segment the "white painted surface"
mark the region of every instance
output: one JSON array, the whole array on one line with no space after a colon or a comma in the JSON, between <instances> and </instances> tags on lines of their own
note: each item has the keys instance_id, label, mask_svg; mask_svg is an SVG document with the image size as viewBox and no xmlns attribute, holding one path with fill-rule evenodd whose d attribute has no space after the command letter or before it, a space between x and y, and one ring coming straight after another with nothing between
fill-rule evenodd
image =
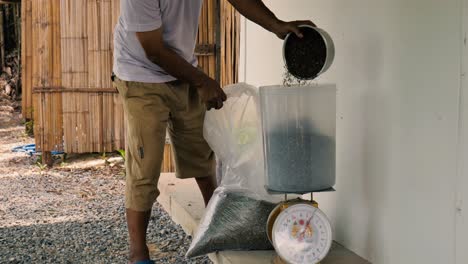
<instances>
[{"instance_id":1,"label":"white painted surface","mask_svg":"<svg viewBox=\"0 0 468 264\"><path fill-rule=\"evenodd\" d=\"M457 264L465 263L468 262L468 182L468 104L468 82L467 78L468 64L468 47L465 39L462 51L462 72L463 74L461 90L460 110L461 114L460 121L460 135L459 133L460 142L459 175L457 187L457 211L456 234L457 238L456 243L456 252ZM463 0L463 25L462 29L464 33L464 38L468 38L468 0Z\"/></svg>"},{"instance_id":2,"label":"white painted surface","mask_svg":"<svg viewBox=\"0 0 468 264\"><path fill-rule=\"evenodd\" d=\"M457 150L459 130L460 74L462 43L461 0L264 0L281 19L311 19L331 34L335 41L337 53L335 64L319 81L336 83L338 87L337 160L337 193L318 195L319 204L333 221L336 239L347 247L376 264L412 264L467 263L467 235L456 235L456 231L467 233L466 220L456 216L456 190L465 195L465 211L468 212L467 181L463 175L457 178ZM242 41L246 43L243 52L245 69L241 69L242 80L258 86L281 83L282 72L281 40L248 21ZM461 161L468 165L468 143L465 144L466 158ZM455 241L458 236L458 263L456 259ZM468 125L468 112L464 117ZM464 100L468 105L468 95Z\"/></svg>"}]
</instances>

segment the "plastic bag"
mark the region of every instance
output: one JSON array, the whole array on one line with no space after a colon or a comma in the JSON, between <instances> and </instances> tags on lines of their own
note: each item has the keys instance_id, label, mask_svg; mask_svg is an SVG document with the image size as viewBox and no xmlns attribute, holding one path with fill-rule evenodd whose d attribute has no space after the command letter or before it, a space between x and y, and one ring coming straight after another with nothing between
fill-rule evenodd
<instances>
[{"instance_id":1,"label":"plastic bag","mask_svg":"<svg viewBox=\"0 0 468 264\"><path fill-rule=\"evenodd\" d=\"M226 189L217 189L213 197L211 205L207 211L199 231L195 236L193 241L187 253L187 257L194 257L204 255L212 252L228 250L272 250L273 248L266 234L266 222L271 211L275 208L276 204L257 199L257 196L244 190Z\"/></svg>"},{"instance_id":2,"label":"plastic bag","mask_svg":"<svg viewBox=\"0 0 468 264\"><path fill-rule=\"evenodd\" d=\"M221 110L214 110L207 112L205 119L204 130L204 136L208 143L222 163L222 176L220 186L229 187L245 188L260 195L267 195L264 186L264 180L259 177L264 175L264 168L261 124L258 100L258 88L244 83L227 86L225 89L228 99Z\"/></svg>"},{"instance_id":3,"label":"plastic bag","mask_svg":"<svg viewBox=\"0 0 468 264\"><path fill-rule=\"evenodd\" d=\"M273 249L266 234L266 224L269 214L281 198L269 195L265 189L264 165L261 124L258 100L258 88L244 83L224 87L228 98L221 110L207 112L204 127L204 136L208 143L222 163L222 172L221 185L215 192L207 207L205 215L202 219L198 230L187 253L187 257L194 257L212 252L224 250L260 250Z\"/></svg>"}]
</instances>

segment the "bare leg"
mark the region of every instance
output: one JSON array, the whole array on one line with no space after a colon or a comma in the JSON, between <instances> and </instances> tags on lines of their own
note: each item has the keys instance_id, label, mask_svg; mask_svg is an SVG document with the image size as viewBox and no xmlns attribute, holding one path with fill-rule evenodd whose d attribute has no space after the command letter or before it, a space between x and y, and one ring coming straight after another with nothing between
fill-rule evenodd
<instances>
[{"instance_id":1,"label":"bare leg","mask_svg":"<svg viewBox=\"0 0 468 264\"><path fill-rule=\"evenodd\" d=\"M206 177L204 178L196 178L196 181L202 194L205 204L205 206L207 206L209 201L211 198L217 186L215 177Z\"/></svg>"},{"instance_id":2,"label":"bare leg","mask_svg":"<svg viewBox=\"0 0 468 264\"><path fill-rule=\"evenodd\" d=\"M149 252L148 248L146 244L146 233L149 221L151 215L151 211L144 212L140 212L129 209L126 209L127 220L127 224L129 233L130 241L130 262L132 263L138 261L149 260Z\"/></svg>"}]
</instances>

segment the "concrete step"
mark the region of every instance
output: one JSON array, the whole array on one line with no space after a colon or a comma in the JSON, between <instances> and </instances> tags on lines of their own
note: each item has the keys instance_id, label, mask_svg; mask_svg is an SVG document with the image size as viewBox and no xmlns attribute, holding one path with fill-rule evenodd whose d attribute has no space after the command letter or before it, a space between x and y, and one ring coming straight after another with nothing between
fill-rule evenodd
<instances>
[{"instance_id":1,"label":"concrete step","mask_svg":"<svg viewBox=\"0 0 468 264\"><path fill-rule=\"evenodd\" d=\"M202 217L205 209L203 199L196 183L193 179L185 180L180 180L175 178L174 174L161 174L159 182L159 189L161 193L158 201L169 214L176 223L180 224L186 233L193 236ZM227 251L210 254L209 257L215 264L262 264L279 263L275 251ZM337 243L334 243L328 257L320 264L371 264L360 257Z\"/></svg>"}]
</instances>

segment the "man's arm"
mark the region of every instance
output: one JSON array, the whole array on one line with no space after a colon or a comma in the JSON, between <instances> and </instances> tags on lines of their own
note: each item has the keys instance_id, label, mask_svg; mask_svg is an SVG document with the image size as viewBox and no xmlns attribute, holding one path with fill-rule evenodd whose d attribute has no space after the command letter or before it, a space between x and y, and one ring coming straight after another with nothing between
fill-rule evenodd
<instances>
[{"instance_id":1,"label":"man's arm","mask_svg":"<svg viewBox=\"0 0 468 264\"><path fill-rule=\"evenodd\" d=\"M302 35L298 26L305 24L315 26L314 22L308 21L299 21L285 22L278 19L265 5L262 0L228 0L241 14L250 20L261 26L267 30L272 32L276 34L279 38L284 39L288 33L293 32L302 38Z\"/></svg>"},{"instance_id":2,"label":"man's arm","mask_svg":"<svg viewBox=\"0 0 468 264\"><path fill-rule=\"evenodd\" d=\"M163 68L166 72L180 80L188 82L189 84L198 89L201 98L206 104L208 109L214 108L219 109L223 106L223 103L226 99L226 95L223 91L218 83L201 71L194 67L171 49L165 45L162 35L162 28L157 29L157 30L145 32L137 32L136 34L148 58L154 63Z\"/></svg>"}]
</instances>

